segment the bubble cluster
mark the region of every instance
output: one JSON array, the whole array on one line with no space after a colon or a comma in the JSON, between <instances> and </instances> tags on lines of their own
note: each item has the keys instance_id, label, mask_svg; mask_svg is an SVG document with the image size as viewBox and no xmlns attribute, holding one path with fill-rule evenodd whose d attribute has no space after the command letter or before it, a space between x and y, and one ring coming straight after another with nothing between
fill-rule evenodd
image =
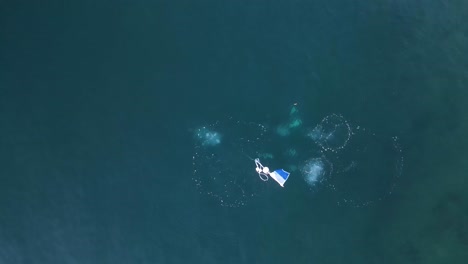
<instances>
[{"instance_id":1,"label":"bubble cluster","mask_svg":"<svg viewBox=\"0 0 468 264\"><path fill-rule=\"evenodd\" d=\"M336 114L332 114L322 118L324 119L306 134L311 139L317 144L325 151L337 152L345 147L350 139L352 134L351 127L343 116Z\"/></svg>"},{"instance_id":2,"label":"bubble cluster","mask_svg":"<svg viewBox=\"0 0 468 264\"><path fill-rule=\"evenodd\" d=\"M332 114L325 117L314 127L306 132L306 137L312 140L313 144L308 143L306 147L313 150L301 170L304 179L309 186L316 186L320 181L322 187L331 190L337 204L358 207L368 206L387 198L393 191L403 170L403 156L398 137L380 136L359 125L352 126L341 114Z\"/></svg>"},{"instance_id":3,"label":"bubble cluster","mask_svg":"<svg viewBox=\"0 0 468 264\"><path fill-rule=\"evenodd\" d=\"M266 152L261 152L265 141L264 136L266 131L265 127L259 124L242 122L229 117L228 119L219 121L196 130L196 138L193 157L193 181L200 193L210 198L222 206L231 207L239 207L245 205L251 198L259 195L265 186L258 179L253 161L249 160L250 155L253 157L262 154L267 156Z\"/></svg>"},{"instance_id":4,"label":"bubble cluster","mask_svg":"<svg viewBox=\"0 0 468 264\"><path fill-rule=\"evenodd\" d=\"M196 139L199 141L202 146L213 146L217 145L221 143L221 136L218 132L209 130L207 127L202 127L197 129L196 128L195 135Z\"/></svg>"},{"instance_id":5,"label":"bubble cluster","mask_svg":"<svg viewBox=\"0 0 468 264\"><path fill-rule=\"evenodd\" d=\"M330 198L339 205L358 207L368 206L380 201L391 195L403 172L403 153L398 137L378 135L363 126L351 123L340 114L327 115L309 129L303 127L303 121L296 104L291 109L287 122L275 127L273 134L268 134L264 125L227 118L199 128L195 130L195 145L193 159L193 180L200 193L212 198L222 206L235 207L243 206L251 199L261 194L267 184L258 180L252 158L260 158L291 172L291 184L295 184L294 177L300 174L310 190L329 190ZM275 132L281 137L274 137Z\"/></svg>"},{"instance_id":6,"label":"bubble cluster","mask_svg":"<svg viewBox=\"0 0 468 264\"><path fill-rule=\"evenodd\" d=\"M303 174L304 179L308 185L313 187L320 183L324 182L331 174L333 170L333 165L324 157L311 158L307 160L301 170L302 176Z\"/></svg>"}]
</instances>

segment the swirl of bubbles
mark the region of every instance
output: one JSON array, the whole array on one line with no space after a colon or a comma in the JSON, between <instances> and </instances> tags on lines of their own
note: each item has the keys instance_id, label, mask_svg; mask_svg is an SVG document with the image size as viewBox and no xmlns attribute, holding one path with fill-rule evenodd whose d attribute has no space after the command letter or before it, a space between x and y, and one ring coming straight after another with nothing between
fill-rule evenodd
<instances>
[{"instance_id":1,"label":"swirl of bubbles","mask_svg":"<svg viewBox=\"0 0 468 264\"><path fill-rule=\"evenodd\" d=\"M294 178L294 171L299 171L310 190L330 190L331 197L337 204L355 207L365 207L383 200L392 194L402 174L404 161L402 150L398 137L380 136L360 126L352 126L341 114L332 114L325 117L311 130L302 129L302 120L295 104L290 112L289 123L285 125L287 133L277 128L276 132L281 140L287 136L287 144L266 144L272 135L266 136L267 131L264 125L240 121L229 118L196 129L194 135L195 143L193 159L193 180L200 193L223 206L232 207L240 207L261 194L266 185L259 181L253 167L251 157L278 161L272 154L265 151L266 147L280 146L280 157L283 166L291 171ZM304 135L309 140L304 142Z\"/></svg>"},{"instance_id":2,"label":"swirl of bubbles","mask_svg":"<svg viewBox=\"0 0 468 264\"><path fill-rule=\"evenodd\" d=\"M320 157L312 158L306 160L301 170L301 172L307 184L311 187L318 187L318 185L325 182L333 172L333 166L329 160L324 156Z\"/></svg>"},{"instance_id":3,"label":"swirl of bubbles","mask_svg":"<svg viewBox=\"0 0 468 264\"><path fill-rule=\"evenodd\" d=\"M345 205L355 207L365 207L380 201L391 195L403 172L403 158L402 149L398 137L390 137L380 136L360 126L356 126L352 130L350 123L340 114L331 114L322 119L314 128L306 132L306 136L316 144L303 144L312 151L312 155L308 158L300 170L306 183L310 186L312 190L316 190L318 186L322 186L332 191L334 199L339 205Z\"/></svg>"},{"instance_id":4,"label":"swirl of bubbles","mask_svg":"<svg viewBox=\"0 0 468 264\"><path fill-rule=\"evenodd\" d=\"M260 124L239 121L232 118L227 118L199 128L194 131L195 144L193 158L193 181L200 193L223 206L230 207L239 207L245 205L247 201L259 195L264 188L264 184L258 181L258 176L254 170L255 166L249 157L270 157L271 155L261 151L264 145L264 136L266 132L266 128Z\"/></svg>"},{"instance_id":5,"label":"swirl of bubbles","mask_svg":"<svg viewBox=\"0 0 468 264\"><path fill-rule=\"evenodd\" d=\"M323 118L320 123L307 133L307 136L313 140L317 144L325 151L337 152L345 147L351 137L352 133L350 126L343 116L336 114L332 114Z\"/></svg>"},{"instance_id":6,"label":"swirl of bubbles","mask_svg":"<svg viewBox=\"0 0 468 264\"><path fill-rule=\"evenodd\" d=\"M302 152L308 152L310 155L303 164L300 170L303 177L308 186L314 191L324 187L330 187L329 182L331 177L333 176L334 168L333 164L328 156L338 153L340 150L344 149L352 135L350 126L343 116L338 114L332 114L325 117L312 129L306 130L306 137L316 144L305 144L310 141L305 141L302 147L308 148Z\"/></svg>"},{"instance_id":7,"label":"swirl of bubbles","mask_svg":"<svg viewBox=\"0 0 468 264\"><path fill-rule=\"evenodd\" d=\"M391 195L398 181L402 174L404 157L403 159L402 150L398 137L386 137L378 135L358 126L355 130L347 148L341 151L339 154L332 157L335 170L332 177L330 177L329 186L333 189L339 205L348 205L354 207L363 207L371 205L383 200Z\"/></svg>"}]
</instances>

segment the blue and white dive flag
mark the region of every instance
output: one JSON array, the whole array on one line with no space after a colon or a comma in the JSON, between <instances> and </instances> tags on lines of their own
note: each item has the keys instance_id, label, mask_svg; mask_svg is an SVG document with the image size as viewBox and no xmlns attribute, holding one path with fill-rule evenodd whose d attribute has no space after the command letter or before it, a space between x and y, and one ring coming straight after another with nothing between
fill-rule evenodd
<instances>
[{"instance_id":1,"label":"blue and white dive flag","mask_svg":"<svg viewBox=\"0 0 468 264\"><path fill-rule=\"evenodd\" d=\"M284 184L287 180L290 174L290 173L282 169L279 169L274 171L269 174L271 178L272 178L282 186L280 187L284 187Z\"/></svg>"},{"instance_id":2,"label":"blue and white dive flag","mask_svg":"<svg viewBox=\"0 0 468 264\"><path fill-rule=\"evenodd\" d=\"M272 172L270 172L268 167L266 167L261 164L259 159L258 158L254 160L256 165L256 170L259 176L263 181L267 181L268 180L268 176L272 178L277 182L279 183L281 187L284 187L285 182L286 182L289 177L290 173L282 169L279 169Z\"/></svg>"}]
</instances>

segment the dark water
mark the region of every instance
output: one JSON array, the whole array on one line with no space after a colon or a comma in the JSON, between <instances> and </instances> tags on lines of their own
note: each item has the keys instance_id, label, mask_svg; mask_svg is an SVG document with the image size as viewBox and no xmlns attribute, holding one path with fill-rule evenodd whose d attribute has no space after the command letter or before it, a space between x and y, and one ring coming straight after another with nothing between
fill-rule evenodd
<instances>
[{"instance_id":1,"label":"dark water","mask_svg":"<svg viewBox=\"0 0 468 264\"><path fill-rule=\"evenodd\" d=\"M467 140L468 70L468 4L462 1L150 1L0 2L0 180L0 263L466 263L468 256ZM239 119L266 123L282 119L293 102L298 102L309 123L316 123L328 113L342 113L351 123L361 125L383 136L399 136L404 156L403 172L392 195L369 207L338 206L336 202L318 198L292 180L289 189L270 188L267 196L254 200L240 208L226 208L198 193L192 181L193 128L233 115Z\"/></svg>"}]
</instances>

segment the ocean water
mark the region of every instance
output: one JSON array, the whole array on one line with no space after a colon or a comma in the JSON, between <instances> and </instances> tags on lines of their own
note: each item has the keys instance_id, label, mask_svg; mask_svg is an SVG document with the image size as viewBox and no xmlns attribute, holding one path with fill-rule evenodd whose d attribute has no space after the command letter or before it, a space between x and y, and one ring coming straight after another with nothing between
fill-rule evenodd
<instances>
[{"instance_id":1,"label":"ocean water","mask_svg":"<svg viewBox=\"0 0 468 264\"><path fill-rule=\"evenodd\" d=\"M408 1L396 0L374 1L180 1L77 1L68 3L53 0L45 2L0 1L0 263L415 263L466 263L468 256L467 134L468 130L468 23L466 16L468 5L465 1ZM337 190L332 192L330 185L315 189L307 186L299 171L293 171L284 189L272 182L253 181L255 192L262 188L262 194L248 199L243 207L225 207L208 192L213 191L227 195L232 190L222 185L208 185L201 192L194 182L194 158L197 148L196 129L220 121L219 134L235 137L245 132L242 127L226 121L233 117L241 124L260 124L269 130L261 143L277 152L298 147L300 155L310 150L304 138L282 138L274 133L276 124L288 119L288 111L296 102L305 126L312 127L334 112L343 116L356 136L365 127L367 134L358 141L351 138L343 152L328 153L335 169L329 176ZM386 139L397 137L401 152L401 173L390 183L395 188L382 190L379 174L395 170L394 165L378 166L380 160L358 154L368 146L374 146L373 134ZM204 164L205 168L230 169L231 164L243 164L244 156L225 147L221 152L224 166ZM367 206L344 202L348 198L359 198L375 190L384 196ZM292 156L278 160L280 165L303 164L303 160ZM366 169L358 178L345 178L356 165ZM380 150L381 158L393 155L392 148ZM339 163L343 160L356 160L360 163ZM214 175L202 175L204 183Z\"/></svg>"}]
</instances>

